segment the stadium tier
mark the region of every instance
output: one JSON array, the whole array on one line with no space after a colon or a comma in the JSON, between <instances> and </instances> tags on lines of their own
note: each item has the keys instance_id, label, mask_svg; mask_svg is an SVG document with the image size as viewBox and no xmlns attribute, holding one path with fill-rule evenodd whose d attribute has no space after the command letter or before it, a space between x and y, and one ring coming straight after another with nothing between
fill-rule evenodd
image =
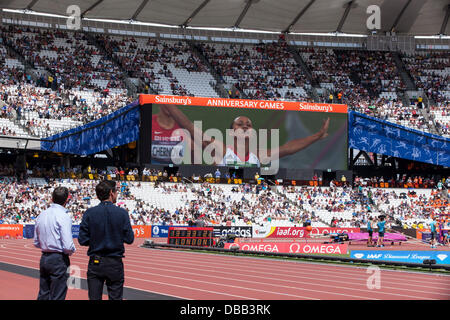
<instances>
[{"instance_id":1,"label":"stadium tier","mask_svg":"<svg viewBox=\"0 0 450 320\"><path fill-rule=\"evenodd\" d=\"M147 37L123 33L111 34L5 24L1 27L0 50L0 101L1 107L0 132L2 136L22 138L53 138L46 141L43 150L70 145L67 141L86 124L105 130L105 136L94 134L107 144L111 137L124 135L113 130L132 130L117 112L126 106L131 110L137 105L138 94L143 93L188 97L233 98L275 101L290 101L348 105L349 109L375 118L365 126L372 128L376 119L444 137L449 136L449 52L420 51L406 53L306 46L291 42L282 37L275 41L238 43ZM345 187L327 186L270 186L265 183L219 184L189 184L177 182L162 184L132 179L122 189L120 203L129 210L134 224L185 224L194 219L193 212L204 214L211 223L240 226L251 225L299 226L308 220L314 226L361 227L369 217L387 213L406 227L429 222L430 214L448 210L448 201L440 199L444 194L415 185L414 194L404 189L367 187L358 190L358 181L352 181ZM32 177L27 182L13 177L16 169L4 166L1 194L7 208L1 220L7 223L31 223L49 199L49 189L59 184L69 187L73 195L71 209L74 223L79 223L84 209L97 203L94 191L95 180L79 180L79 172L72 172L72 178L48 182L39 170L26 170ZM346 161L329 155L345 155L347 148L345 143L346 120L330 115L335 136L325 147L309 147L309 154L281 161L282 166L296 169L301 162L305 168L346 168ZM283 142L301 135L313 134L320 130L312 125L323 120L305 114L301 119L292 113L287 116L268 112L248 115L257 123L270 123L273 119L284 131ZM201 113L206 124L224 118L218 111L190 111L186 110L187 116L194 120ZM82 137L83 142L91 148L96 142L94 137ZM118 122L108 128L105 117L112 114ZM25 191L27 198L18 204L14 195ZM155 118L169 112L155 107L152 112ZM433 176L427 187L436 188L439 179ZM432 207L436 200L444 201L445 206ZM366 137L361 135L360 142L369 144ZM360 132L350 124L351 133ZM68 140L58 141L64 136L67 132ZM324 157L323 150L328 150L328 157ZM380 142L375 138L371 146ZM443 160L446 154L437 154ZM163 160L159 165L168 166Z\"/></svg>"},{"instance_id":2,"label":"stadium tier","mask_svg":"<svg viewBox=\"0 0 450 320\"><path fill-rule=\"evenodd\" d=\"M10 0L0 3L0 204L0 299L69 300L75 299L108 300L155 300L155 305L168 319L206 315L211 318L250 316L279 318L280 311L287 311L285 319L292 315L282 300L424 300L449 300L450 289L450 0L226 0L152 0ZM159 301L170 300L170 309Z\"/></svg>"},{"instance_id":3,"label":"stadium tier","mask_svg":"<svg viewBox=\"0 0 450 320\"><path fill-rule=\"evenodd\" d=\"M353 109L397 124L427 132L448 136L449 68L448 52L418 52L402 55L398 61L396 53L358 50L327 49L293 46L280 37L279 41L256 44L238 44L177 40L123 36L113 36L54 29L7 25L2 27L2 42L0 47L2 118L18 119L17 126L3 124L3 128L11 130L11 134L44 137L99 118L125 105L135 98L136 89L148 93L170 94L183 96L236 97L264 100L305 101L345 103ZM402 74L402 65L414 81L416 96L409 96Z\"/></svg>"},{"instance_id":4,"label":"stadium tier","mask_svg":"<svg viewBox=\"0 0 450 320\"><path fill-rule=\"evenodd\" d=\"M313 227L364 228L369 217L376 217L382 214L391 216L393 224L398 224L405 228L417 228L419 224L426 225L431 221L430 215L449 214L449 202L440 193L432 189L381 188L374 187L354 188L349 186L339 187L280 186L272 187L265 183L236 185L232 184L200 183L189 184L176 182L160 182L138 181L119 181L120 192L117 204L129 211L132 225L187 225L195 221L198 215L202 215L208 225L265 227L269 226L290 227L300 227L310 223ZM57 186L67 187L70 191L71 199L67 207L74 224L80 224L84 210L100 203L95 194L95 187L99 181L94 179L59 179L49 182L46 178L33 177L21 182L10 176L4 176L0 184L0 196L4 204L4 209L0 215L0 223L15 224L33 224L37 215L49 205L52 191Z\"/></svg>"}]
</instances>

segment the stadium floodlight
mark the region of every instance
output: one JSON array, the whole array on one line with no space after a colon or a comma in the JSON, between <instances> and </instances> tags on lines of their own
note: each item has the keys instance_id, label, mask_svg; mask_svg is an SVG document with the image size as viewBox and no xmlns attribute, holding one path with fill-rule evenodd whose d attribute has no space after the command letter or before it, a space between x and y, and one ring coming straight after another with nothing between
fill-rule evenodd
<instances>
[{"instance_id":1,"label":"stadium floodlight","mask_svg":"<svg viewBox=\"0 0 450 320\"><path fill-rule=\"evenodd\" d=\"M331 36L342 37L361 37L359 38L367 37L367 35L363 34L350 34L337 32L321 33L298 33L292 32L291 35L297 35L316 36L322 36L327 37Z\"/></svg>"},{"instance_id":2,"label":"stadium floodlight","mask_svg":"<svg viewBox=\"0 0 450 320\"><path fill-rule=\"evenodd\" d=\"M450 36L441 34L437 35L423 36L414 36L415 39L450 39Z\"/></svg>"},{"instance_id":3,"label":"stadium floodlight","mask_svg":"<svg viewBox=\"0 0 450 320\"><path fill-rule=\"evenodd\" d=\"M232 27L202 27L186 26L186 29L198 30L215 31L225 31L240 32L257 33L276 34L280 34L283 32L275 31L260 30L248 29L242 28L234 26Z\"/></svg>"},{"instance_id":4,"label":"stadium floodlight","mask_svg":"<svg viewBox=\"0 0 450 320\"><path fill-rule=\"evenodd\" d=\"M44 16L49 17L64 18L66 19L70 17L68 16L54 14L39 12L27 9L19 9L21 10L13 9L5 9L5 8L1 10L4 12L6 12L17 13L31 15Z\"/></svg>"},{"instance_id":5,"label":"stadium floodlight","mask_svg":"<svg viewBox=\"0 0 450 320\"><path fill-rule=\"evenodd\" d=\"M83 20L87 21L106 22L108 23L125 24L139 25L146 26L160 27L171 28L180 28L180 26L175 25L171 25L155 23L143 22L130 19L126 20L103 19L85 18L83 18Z\"/></svg>"}]
</instances>

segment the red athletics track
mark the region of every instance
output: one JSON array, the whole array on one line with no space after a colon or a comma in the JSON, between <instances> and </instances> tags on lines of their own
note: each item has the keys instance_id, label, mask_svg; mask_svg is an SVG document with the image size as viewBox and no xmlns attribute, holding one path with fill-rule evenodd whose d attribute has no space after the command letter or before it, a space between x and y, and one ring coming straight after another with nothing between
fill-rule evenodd
<instances>
[{"instance_id":1,"label":"red athletics track","mask_svg":"<svg viewBox=\"0 0 450 320\"><path fill-rule=\"evenodd\" d=\"M273 260L251 257L216 255L183 251L139 248L143 240L139 239L134 245L126 246L125 261L125 287L183 299L202 300L281 300L326 299L330 300L375 299L391 300L408 299L431 299L446 300L450 299L450 276L399 271L381 270L381 289L367 289L367 279L371 274L366 273L366 268L303 262ZM0 262L11 264L38 270L40 251L32 246L32 240L0 240ZM11 296L21 295L25 299L35 299L38 282L34 278L9 278L1 281L2 288L12 288ZM85 279L87 262L86 248L77 245L78 250L71 258L71 264L79 266L81 270L81 277ZM15 282L19 282L22 286L14 286ZM87 291L83 291L87 299Z\"/></svg>"},{"instance_id":2,"label":"red athletics track","mask_svg":"<svg viewBox=\"0 0 450 320\"><path fill-rule=\"evenodd\" d=\"M10 272L0 271L0 287L4 289L0 291L0 300L35 300L37 297L39 289L39 280L35 279L22 275ZM85 300L88 298L85 290L79 289L72 289L68 290L66 298L68 300ZM107 295L103 295L103 299L107 299Z\"/></svg>"}]
</instances>

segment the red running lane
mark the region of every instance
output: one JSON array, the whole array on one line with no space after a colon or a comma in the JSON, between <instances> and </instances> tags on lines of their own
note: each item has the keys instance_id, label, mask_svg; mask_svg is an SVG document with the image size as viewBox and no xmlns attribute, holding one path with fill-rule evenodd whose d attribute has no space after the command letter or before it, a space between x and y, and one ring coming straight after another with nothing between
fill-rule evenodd
<instances>
[{"instance_id":1,"label":"red running lane","mask_svg":"<svg viewBox=\"0 0 450 320\"><path fill-rule=\"evenodd\" d=\"M274 260L246 257L225 256L170 250L147 249L136 247L139 242L134 245L126 247L125 269L126 275L125 286L136 289L168 295L186 299L205 300L239 300L262 299L266 300L337 299L437 299L444 300L450 297L450 276L386 270L381 271L381 289L368 289L366 283L370 274L366 273L367 269L349 266ZM0 242L0 261L37 269L40 253L29 240L9 240ZM85 278L87 261L86 248L77 246L78 252L71 257L71 263L80 267L81 277Z\"/></svg>"},{"instance_id":2,"label":"red running lane","mask_svg":"<svg viewBox=\"0 0 450 320\"><path fill-rule=\"evenodd\" d=\"M38 295L39 287L39 279L4 271L0 271L0 288L7 288L7 290L0 290L0 300L36 300ZM88 294L86 290L78 289L68 289L66 297L66 300L88 300ZM103 295L103 299L107 299L107 295Z\"/></svg>"}]
</instances>

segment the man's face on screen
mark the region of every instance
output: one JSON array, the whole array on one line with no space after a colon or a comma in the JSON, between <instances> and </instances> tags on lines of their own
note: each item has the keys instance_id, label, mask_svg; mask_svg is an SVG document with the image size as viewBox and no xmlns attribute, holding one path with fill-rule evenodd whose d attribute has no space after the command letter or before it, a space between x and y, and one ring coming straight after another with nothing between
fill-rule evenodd
<instances>
[{"instance_id":1,"label":"man's face on screen","mask_svg":"<svg viewBox=\"0 0 450 320\"><path fill-rule=\"evenodd\" d=\"M235 135L245 134L244 135L247 139L248 137L246 134L248 130L253 128L252 122L251 121L248 117L242 116L240 116L235 119L232 125L232 129L235 131Z\"/></svg>"}]
</instances>

